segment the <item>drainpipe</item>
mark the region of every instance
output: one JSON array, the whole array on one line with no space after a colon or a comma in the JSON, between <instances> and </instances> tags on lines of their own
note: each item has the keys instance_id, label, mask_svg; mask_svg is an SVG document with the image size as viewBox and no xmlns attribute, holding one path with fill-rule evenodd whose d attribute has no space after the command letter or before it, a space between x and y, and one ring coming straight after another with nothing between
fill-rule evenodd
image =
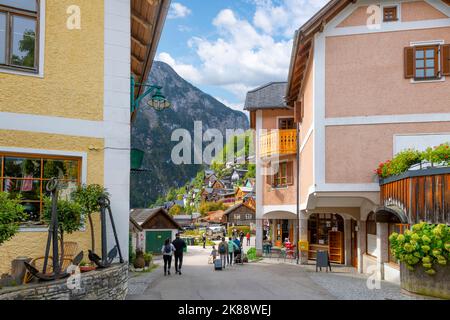
<instances>
[{"instance_id":1,"label":"drainpipe","mask_svg":"<svg viewBox=\"0 0 450 320\"><path fill-rule=\"evenodd\" d=\"M297 131L296 129L297 140L296 142L297 146L296 159L296 167L297 171L296 175L297 181L296 179L297 185L296 203L297 223L297 237L296 242L297 264L301 263L300 262L300 252L299 248L300 234L300 124L298 121L296 124Z\"/></svg>"}]
</instances>

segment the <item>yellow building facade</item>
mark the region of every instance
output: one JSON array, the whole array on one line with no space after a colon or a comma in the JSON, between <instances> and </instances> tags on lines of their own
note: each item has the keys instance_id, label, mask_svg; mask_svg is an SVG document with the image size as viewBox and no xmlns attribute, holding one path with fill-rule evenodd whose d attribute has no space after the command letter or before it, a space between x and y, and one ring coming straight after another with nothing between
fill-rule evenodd
<instances>
[{"instance_id":1,"label":"yellow building facade","mask_svg":"<svg viewBox=\"0 0 450 320\"><path fill-rule=\"evenodd\" d=\"M139 2L128 0L0 0L0 192L7 192L13 197L20 195L27 214L27 222L23 224L15 237L0 246L0 274L10 272L11 261L18 257L39 257L44 255L48 228L41 220L46 182L55 175L60 181L62 195L68 196L80 184L99 184L104 186L110 195L112 210L124 259L128 259L129 229L130 119L130 75L134 76L137 82L144 82L150 70L170 2L165 0ZM80 249L84 251L87 261L87 251L91 246L89 223L79 232L65 236L65 241L77 242ZM94 224L97 248L101 240L99 215L94 215ZM112 229L107 228L108 250L115 245Z\"/></svg>"}]
</instances>

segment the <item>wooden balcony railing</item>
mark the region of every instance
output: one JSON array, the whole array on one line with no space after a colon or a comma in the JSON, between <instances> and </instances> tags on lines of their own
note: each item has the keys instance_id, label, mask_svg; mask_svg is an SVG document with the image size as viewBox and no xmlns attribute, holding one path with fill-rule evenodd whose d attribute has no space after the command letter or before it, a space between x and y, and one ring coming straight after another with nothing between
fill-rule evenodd
<instances>
[{"instance_id":1,"label":"wooden balcony railing","mask_svg":"<svg viewBox=\"0 0 450 320\"><path fill-rule=\"evenodd\" d=\"M431 223L450 223L450 167L448 168L435 168L409 171L399 176L388 178L381 182L380 198L382 206L395 206L399 208L409 224L414 224L423 221Z\"/></svg>"},{"instance_id":2,"label":"wooden balcony railing","mask_svg":"<svg viewBox=\"0 0 450 320\"><path fill-rule=\"evenodd\" d=\"M297 137L296 129L290 130L272 130L260 136L260 157L268 157L276 155L285 155L296 154L297 150Z\"/></svg>"}]
</instances>

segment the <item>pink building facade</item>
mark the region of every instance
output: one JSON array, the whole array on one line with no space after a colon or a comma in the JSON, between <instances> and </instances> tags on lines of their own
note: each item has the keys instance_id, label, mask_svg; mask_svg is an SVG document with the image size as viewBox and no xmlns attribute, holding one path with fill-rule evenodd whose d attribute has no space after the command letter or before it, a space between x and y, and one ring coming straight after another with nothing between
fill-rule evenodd
<instances>
[{"instance_id":1,"label":"pink building facade","mask_svg":"<svg viewBox=\"0 0 450 320\"><path fill-rule=\"evenodd\" d=\"M289 113L299 125L299 184L287 190L283 199L267 195L263 177L257 178L257 217L262 217L269 211L291 211L297 219L297 191L299 195L298 227L300 240L309 242L309 253L302 252L302 262L313 259L317 250L328 250L334 261L355 268L360 272L376 273L379 278L399 282L399 266L390 256L388 234L400 226L376 221L375 214L380 204L380 186L374 171L380 163L392 158L398 152L409 148L422 149L450 141L450 6L447 1L363 1L331 1L296 33L289 77L285 94L285 108L270 111L250 109L255 129L270 127L276 117ZM258 238L262 248L262 239Z\"/></svg>"}]
</instances>

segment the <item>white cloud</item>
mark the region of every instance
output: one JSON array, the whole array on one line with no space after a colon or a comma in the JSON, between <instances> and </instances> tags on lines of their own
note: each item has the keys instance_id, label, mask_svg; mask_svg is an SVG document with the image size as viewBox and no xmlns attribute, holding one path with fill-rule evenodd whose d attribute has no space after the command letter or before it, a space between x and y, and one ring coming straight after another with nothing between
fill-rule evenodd
<instances>
[{"instance_id":1,"label":"white cloud","mask_svg":"<svg viewBox=\"0 0 450 320\"><path fill-rule=\"evenodd\" d=\"M256 6L256 11L253 20L255 26L265 32L272 35L281 35L287 37L292 37L297 29L317 12L321 8L329 1L327 0L286 0L282 1L264 0L253 0Z\"/></svg>"},{"instance_id":2,"label":"white cloud","mask_svg":"<svg viewBox=\"0 0 450 320\"><path fill-rule=\"evenodd\" d=\"M162 52L157 56L156 60L161 61L166 63L170 66L183 78L194 83L200 83L202 78L199 72L194 66L187 64L177 63L173 57L168 53L164 52Z\"/></svg>"},{"instance_id":3,"label":"white cloud","mask_svg":"<svg viewBox=\"0 0 450 320\"><path fill-rule=\"evenodd\" d=\"M226 106L234 110L243 111L244 104L243 102L235 103L230 102L227 100L216 96L215 99L222 103Z\"/></svg>"},{"instance_id":4,"label":"white cloud","mask_svg":"<svg viewBox=\"0 0 450 320\"><path fill-rule=\"evenodd\" d=\"M175 2L171 4L170 9L168 15L168 19L175 19L182 18L186 17L192 13L192 11L187 7L180 3L176 2Z\"/></svg>"},{"instance_id":5,"label":"white cloud","mask_svg":"<svg viewBox=\"0 0 450 320\"><path fill-rule=\"evenodd\" d=\"M244 101L247 91L270 81L282 81L287 79L293 40L293 33L328 1L326 0L285 0L275 3L271 0L252 0L256 6L254 15L251 21L239 17L230 9L221 10L212 22L218 34L217 38L192 37L188 43L189 47L195 51L200 63L196 66L184 64L176 61L166 53L161 53L159 59L166 62L174 68L181 76L197 85L209 85L218 86L234 94L238 101Z\"/></svg>"}]
</instances>

